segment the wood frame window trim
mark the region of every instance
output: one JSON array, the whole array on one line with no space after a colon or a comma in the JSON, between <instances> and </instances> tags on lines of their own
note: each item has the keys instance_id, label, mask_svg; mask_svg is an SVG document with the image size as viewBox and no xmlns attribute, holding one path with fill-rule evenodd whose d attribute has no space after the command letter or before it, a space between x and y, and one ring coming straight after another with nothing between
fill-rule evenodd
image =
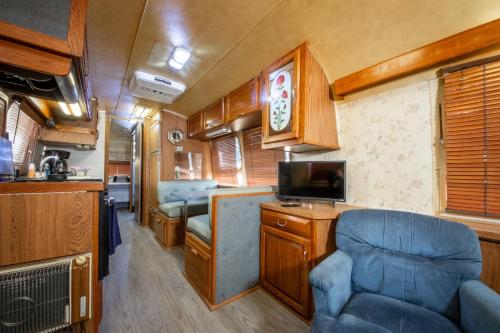
<instances>
[{"instance_id":1,"label":"wood frame window trim","mask_svg":"<svg viewBox=\"0 0 500 333\"><path fill-rule=\"evenodd\" d=\"M444 109L446 172L446 211L452 213L496 217L500 217L500 61L496 58L490 58L479 62L474 62L454 67L456 71L444 70Z\"/></svg>"}]
</instances>

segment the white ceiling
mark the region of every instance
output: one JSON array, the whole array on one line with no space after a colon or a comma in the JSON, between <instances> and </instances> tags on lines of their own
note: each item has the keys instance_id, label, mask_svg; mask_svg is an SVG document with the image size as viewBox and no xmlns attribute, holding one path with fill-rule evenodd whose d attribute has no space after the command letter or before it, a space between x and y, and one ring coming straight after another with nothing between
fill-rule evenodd
<instances>
[{"instance_id":1,"label":"white ceiling","mask_svg":"<svg viewBox=\"0 0 500 333\"><path fill-rule=\"evenodd\" d=\"M399 54L500 17L500 0L377 0L344 0L190 0L90 0L87 22L88 41L92 83L101 108L110 114L128 117L137 103L159 108L163 107L185 115L191 115L259 73L261 69L281 55L304 41L309 41L330 82L342 76ZM178 80L186 84L188 90L170 106L137 99L129 94L127 87L130 76L137 69ZM174 46L182 46L191 50L193 55L184 68L177 72L164 65ZM132 123L124 121L114 124L131 128Z\"/></svg>"}]
</instances>

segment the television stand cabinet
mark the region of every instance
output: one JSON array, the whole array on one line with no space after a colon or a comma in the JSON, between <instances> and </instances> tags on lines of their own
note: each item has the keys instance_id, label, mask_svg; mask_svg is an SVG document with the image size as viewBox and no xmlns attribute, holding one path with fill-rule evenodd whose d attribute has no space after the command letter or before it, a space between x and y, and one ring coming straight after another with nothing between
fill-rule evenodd
<instances>
[{"instance_id":1,"label":"television stand cabinet","mask_svg":"<svg viewBox=\"0 0 500 333\"><path fill-rule=\"evenodd\" d=\"M335 230L337 219L342 211L355 208L342 204L338 204L334 207L328 203L304 203L297 207L283 207L280 201L261 203L260 276L261 286L271 294L296 312L306 320L310 320L312 316L312 296L308 280L308 276L311 269L318 264L336 249L335 242Z\"/></svg>"}]
</instances>

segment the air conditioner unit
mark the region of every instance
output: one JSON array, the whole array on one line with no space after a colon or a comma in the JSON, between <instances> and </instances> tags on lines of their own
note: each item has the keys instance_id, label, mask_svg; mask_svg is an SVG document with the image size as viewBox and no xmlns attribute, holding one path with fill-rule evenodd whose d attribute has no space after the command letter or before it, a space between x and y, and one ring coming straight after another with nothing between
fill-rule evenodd
<instances>
[{"instance_id":1,"label":"air conditioner unit","mask_svg":"<svg viewBox=\"0 0 500 333\"><path fill-rule=\"evenodd\" d=\"M218 129L212 132L207 133L204 135L208 138L212 138L224 135L231 133L231 129L225 128L224 127L219 129Z\"/></svg>"},{"instance_id":2,"label":"air conditioner unit","mask_svg":"<svg viewBox=\"0 0 500 333\"><path fill-rule=\"evenodd\" d=\"M180 95L185 91L185 85L167 78L139 71L136 71L131 79L129 83L129 90L131 95L149 100L151 100L166 104L170 104Z\"/></svg>"},{"instance_id":3,"label":"air conditioner unit","mask_svg":"<svg viewBox=\"0 0 500 333\"><path fill-rule=\"evenodd\" d=\"M91 308L91 253L81 256L64 258L38 264L24 265L9 269L0 270L0 332L53 332L90 318Z\"/></svg>"}]
</instances>

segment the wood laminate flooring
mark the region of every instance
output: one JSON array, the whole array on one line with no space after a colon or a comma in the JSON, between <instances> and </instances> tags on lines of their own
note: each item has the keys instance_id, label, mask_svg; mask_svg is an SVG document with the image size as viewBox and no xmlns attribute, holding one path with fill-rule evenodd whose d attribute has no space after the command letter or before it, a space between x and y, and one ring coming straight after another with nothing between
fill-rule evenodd
<instances>
[{"instance_id":1,"label":"wood laminate flooring","mask_svg":"<svg viewBox=\"0 0 500 333\"><path fill-rule=\"evenodd\" d=\"M118 216L123 244L118 247L114 255L110 256L110 275L104 279L104 302L103 317L100 328L100 333L143 332L212 332L216 333L231 332L309 332L310 328L294 314L264 291L260 289L211 313L181 273L183 269L183 249L178 249L167 251L163 250L155 239L152 231L147 227L138 226L135 222L132 214L125 210L119 210Z\"/></svg>"}]
</instances>

